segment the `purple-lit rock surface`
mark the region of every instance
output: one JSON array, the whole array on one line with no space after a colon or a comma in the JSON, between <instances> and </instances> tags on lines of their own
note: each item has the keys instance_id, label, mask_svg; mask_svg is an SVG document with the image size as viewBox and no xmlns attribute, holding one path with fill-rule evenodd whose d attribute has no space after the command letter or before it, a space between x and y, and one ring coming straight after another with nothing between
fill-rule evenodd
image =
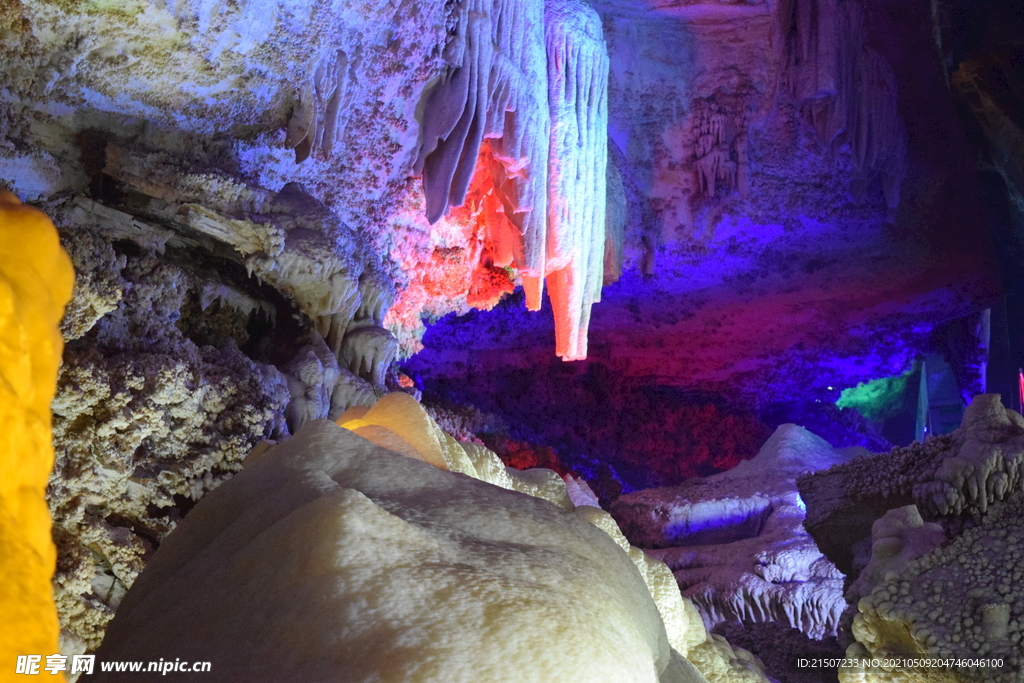
<instances>
[{"instance_id":1,"label":"purple-lit rock surface","mask_svg":"<svg viewBox=\"0 0 1024 683\"><path fill-rule=\"evenodd\" d=\"M685 596L694 602L709 628L721 622L777 623L793 627L816 639L834 635L846 603L843 597L843 576L819 550L803 528L804 508L795 484L797 476L845 462L855 453L835 451L828 443L801 427L789 424L779 427L755 458L714 476L689 481L677 487L648 490L621 496L610 510L629 540L669 564Z\"/></svg>"}]
</instances>

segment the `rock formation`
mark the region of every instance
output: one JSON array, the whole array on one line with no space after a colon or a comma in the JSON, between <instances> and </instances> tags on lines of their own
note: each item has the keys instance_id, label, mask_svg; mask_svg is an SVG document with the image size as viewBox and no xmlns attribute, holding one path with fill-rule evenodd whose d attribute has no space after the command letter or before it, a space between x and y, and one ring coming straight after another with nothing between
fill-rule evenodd
<instances>
[{"instance_id":1,"label":"rock formation","mask_svg":"<svg viewBox=\"0 0 1024 683\"><path fill-rule=\"evenodd\" d=\"M678 487L647 490L620 497L610 508L628 538L670 566L685 597L694 601L709 629L722 622L773 623L795 627L815 640L835 635L844 608L842 575L817 548L803 528L804 510L795 482L797 475L838 464L849 458L803 428L791 424L779 427L754 459L744 461L725 473L688 481Z\"/></svg>"},{"instance_id":2,"label":"rock formation","mask_svg":"<svg viewBox=\"0 0 1024 683\"><path fill-rule=\"evenodd\" d=\"M1022 485L1019 472L1024 446L1024 418L1002 406L998 395L978 395L967 409L960 429L951 434L887 454L868 456L799 479L799 487L808 507L808 529L828 556L850 564L846 572L854 581L847 596L856 606L849 657L870 659L890 655L961 660L956 665L896 667L864 665L839 670L843 683L891 680L894 675L917 681L1020 681L1024 664L1019 650L1024 604L1017 591L1022 511ZM877 516L869 537L860 533L871 515ZM870 559L853 560L870 543Z\"/></svg>"},{"instance_id":3,"label":"rock formation","mask_svg":"<svg viewBox=\"0 0 1024 683\"><path fill-rule=\"evenodd\" d=\"M587 335L591 305L599 300L604 271L607 144L607 56L599 17L587 3L576 0L526 1L476 0L459 5L458 31L446 47L447 69L427 99L420 157L428 218L435 223L449 208L465 203L477 163L486 163L490 170L490 188L502 206L489 227L495 243L494 265L515 266L521 275L528 309L539 310L545 278L556 316L556 354L567 360L580 360L587 356ZM490 139L489 154L478 160L483 140Z\"/></svg>"},{"instance_id":4,"label":"rock formation","mask_svg":"<svg viewBox=\"0 0 1024 683\"><path fill-rule=\"evenodd\" d=\"M621 265L623 276L605 289L590 321L588 363L628 382L724 395L745 406L763 406L788 396L833 403L840 388L905 371L916 354L930 349L933 330L953 319L977 315L996 295L988 228L976 228L987 212L977 183L974 156L953 106L930 33L928 7L908 3L895 12L874 1L710 2L599 0L593 4L602 18L609 57L609 156L622 184L626 221L621 249L608 242L611 274ZM457 381L485 375L502 384L522 381L522 367L535 367L540 377L558 372L546 356L557 311L531 317L501 310L487 315L472 314L424 338L423 373ZM509 348L518 349L515 368L507 362Z\"/></svg>"},{"instance_id":5,"label":"rock formation","mask_svg":"<svg viewBox=\"0 0 1024 683\"><path fill-rule=\"evenodd\" d=\"M160 539L177 523L187 506L240 468L241 459L260 439L286 434L285 412L290 398L286 377L272 365L255 362L239 348L250 343L247 324L267 318L261 297L222 283L230 278L217 276L196 262L174 261L175 246L166 244L162 260L156 252L80 227L60 212L55 212L74 265L86 274L78 280L63 330L68 341L52 407L56 459L47 495L54 518L59 554L55 584L67 652L95 649L114 610ZM219 300L205 302L212 276L218 279Z\"/></svg>"},{"instance_id":6,"label":"rock formation","mask_svg":"<svg viewBox=\"0 0 1024 683\"><path fill-rule=\"evenodd\" d=\"M1024 603L1020 587L1020 560L1024 495L1018 492L995 504L979 525L967 530L953 540L906 564L901 570L888 572L859 603L852 631L857 641L848 651L848 656L870 659L895 654L921 658L961 660L957 665L901 667L900 673L906 680L1010 683L1022 680L1021 642L1024 637ZM842 683L870 683L892 679L893 673L886 666L862 666L840 671Z\"/></svg>"},{"instance_id":7,"label":"rock formation","mask_svg":"<svg viewBox=\"0 0 1024 683\"><path fill-rule=\"evenodd\" d=\"M324 421L312 421L289 440L249 457L242 473L203 499L163 545L125 598L98 656L155 658L170 645L183 658L211 661L223 677L269 676L277 680L330 680L340 668L349 680L478 680L482 672L494 681L578 677L598 681L766 681L753 659L712 637L671 586L666 567L628 545L606 512L569 503L563 486L556 506L504 477L493 454L463 447L453 440L435 467L430 452L440 455L445 436L411 398L395 394L371 409L356 408L340 420L347 430ZM378 440L399 439L411 458L383 449L357 435L373 425ZM495 474L515 492L487 483Z\"/></svg>"},{"instance_id":8,"label":"rock formation","mask_svg":"<svg viewBox=\"0 0 1024 683\"><path fill-rule=\"evenodd\" d=\"M824 553L847 574L853 573L853 542L870 536L872 524L888 510L914 504L925 520L946 520L946 526L956 530L968 519L984 514L993 503L1022 487L1021 464L1024 459L1024 421L1017 412L1004 408L998 395L978 395L965 412L961 428L954 432L884 454L854 460L842 466L802 478L798 483L808 510L806 526Z\"/></svg>"}]
</instances>

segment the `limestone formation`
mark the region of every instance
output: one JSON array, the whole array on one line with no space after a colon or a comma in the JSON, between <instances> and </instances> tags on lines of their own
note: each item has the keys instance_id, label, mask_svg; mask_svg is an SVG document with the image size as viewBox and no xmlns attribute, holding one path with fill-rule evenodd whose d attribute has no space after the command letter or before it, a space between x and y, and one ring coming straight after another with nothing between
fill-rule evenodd
<instances>
[{"instance_id":1,"label":"limestone formation","mask_svg":"<svg viewBox=\"0 0 1024 683\"><path fill-rule=\"evenodd\" d=\"M669 565L685 597L694 602L709 628L726 621L754 623L773 622L793 626L816 640L835 634L845 603L842 597L843 577L823 555L803 529L804 509L794 483L797 475L844 461L848 457L835 451L824 441L796 425L781 425L755 457L724 473L686 482L679 487L648 490L620 497L611 509L629 539Z\"/></svg>"},{"instance_id":2,"label":"limestone formation","mask_svg":"<svg viewBox=\"0 0 1024 683\"><path fill-rule=\"evenodd\" d=\"M515 232L500 241L494 262L501 267L514 264L523 277L528 309L539 310L545 277L556 314L556 353L567 361L586 358L590 308L600 298L604 269L607 154L607 84L608 60L599 17L588 4L575 0L508 2L501 0L477 0L461 3L458 31L445 49L449 64L440 82L428 96L420 157L428 217L434 223L451 207L465 202L483 140L491 137L490 181Z\"/></svg>"},{"instance_id":3,"label":"limestone formation","mask_svg":"<svg viewBox=\"0 0 1024 683\"><path fill-rule=\"evenodd\" d=\"M395 361L419 348L425 327L449 313L489 308L520 287L529 309L540 309L545 285L552 303L556 352L567 361L598 356L603 364L577 369L595 404L607 407L609 376L646 392L649 383L733 393L754 405L795 393L822 400L843 383L898 372L950 317L965 316L995 291L972 184L977 167L948 99L928 31L928 2L879 11L860 0L172 0L0 0L0 186L50 213L80 274L61 329L67 348L52 411L57 463L48 490L58 548L56 589L65 653L92 650L145 564L180 520L240 469L246 452L253 468L269 468L293 433L327 418L395 452L431 463L455 491L467 477L493 483L510 500L527 493L608 532L652 595L673 652L640 637L632 642L663 681L759 677L756 664L701 629L693 605L680 601L676 581L693 590L706 618L776 618L818 635L834 629L836 567L859 579L851 595L871 593L891 573L908 574L939 535L986 527L1020 492L1024 420L980 398L959 433L822 475L802 498L790 484L796 469L762 490L763 470L734 472L741 494L723 495L715 482L693 483L690 499L638 494L630 539L661 546L676 575L624 541L585 483L547 471L510 472L473 438L468 418L448 435L420 413L421 377L398 384ZM524 348L550 344L545 313L524 324L499 309L490 342L456 334L451 364L504 401L540 394L527 375L543 365ZM427 544L439 542L418 512L405 517L349 485L295 511L346 535L366 522ZM955 79L991 140L1019 142L1018 128L988 84L1004 67L971 59ZM985 603L978 618L994 644L1012 636L1017 608ZM685 477L677 457L636 448L623 462ZM601 501L620 484L602 453L578 459L604 480ZM593 324L603 340L588 350L590 311L609 281L614 305ZM594 428L621 451L618 434L651 423L625 416ZM884 651L886 620L866 612L863 637ZM555 370L551 403L591 416L574 404ZM736 428L720 444L729 457L757 433ZM814 504L807 522L832 566L801 531L803 499ZM1011 154L991 159L1012 185L1020 174ZM687 466L722 466L706 446ZM355 513L341 521L316 507L336 504Z\"/></svg>"},{"instance_id":4,"label":"limestone formation","mask_svg":"<svg viewBox=\"0 0 1024 683\"><path fill-rule=\"evenodd\" d=\"M386 279L370 271L373 264L362 238L296 182L287 184L276 194L238 181L225 174L190 175L175 161L162 154L129 151L108 144L104 172L143 196L138 198L134 214L141 219L171 227L178 233L171 244L194 244L243 264L247 271L288 297L311 321L339 354L347 325L356 318L380 325L391 299Z\"/></svg>"},{"instance_id":5,"label":"limestone formation","mask_svg":"<svg viewBox=\"0 0 1024 683\"><path fill-rule=\"evenodd\" d=\"M912 505L891 510L873 524L871 539L871 554L869 560L846 592L846 600L853 605L867 595L891 572L900 573L909 562L918 558L943 543L947 539L941 525L923 520L916 507Z\"/></svg>"},{"instance_id":6,"label":"limestone formation","mask_svg":"<svg viewBox=\"0 0 1024 683\"><path fill-rule=\"evenodd\" d=\"M159 260L154 252L139 254L78 225L58 211L64 238L76 267L89 271L76 286L65 331L69 339L52 406L56 460L46 496L54 516L58 555L55 593L63 631L63 649L68 654L96 648L115 608L157 543L181 519L182 509L240 468L241 459L260 439L286 433L284 413L289 397L284 377L273 366L257 364L238 349L245 328L230 321L258 316L256 308L245 314L212 301L201 309L202 281L178 266ZM199 346L181 328L197 338L220 344Z\"/></svg>"},{"instance_id":7,"label":"limestone formation","mask_svg":"<svg viewBox=\"0 0 1024 683\"><path fill-rule=\"evenodd\" d=\"M906 132L898 111L897 89L891 67L878 49L866 44L865 10L861 3L832 0L783 0L775 9L775 45L782 55L781 79L822 142L836 149L844 144L849 146L863 185L879 175L889 211L894 212L899 202L900 187L905 173Z\"/></svg>"},{"instance_id":8,"label":"limestone formation","mask_svg":"<svg viewBox=\"0 0 1024 683\"><path fill-rule=\"evenodd\" d=\"M301 163L313 153L319 153L328 158L332 155L335 143L344 134L345 120L352 98L349 88L349 57L343 49L339 49L322 57L315 67L308 83L302 88L300 99L289 120L286 142L287 146L295 149L296 161Z\"/></svg>"},{"instance_id":9,"label":"limestone formation","mask_svg":"<svg viewBox=\"0 0 1024 683\"><path fill-rule=\"evenodd\" d=\"M1019 471L1024 454L1024 418L1002 406L998 395L977 395L968 407L960 428L952 433L885 454L867 456L803 478L798 483L808 505L808 525L827 553L852 558L865 541L858 542L864 523L875 516L870 538L870 558L863 566L851 561L849 573L854 579L846 596L857 605L852 624L853 643L846 654L855 659L884 659L890 655L948 661L910 666L865 664L839 669L842 683L870 683L893 680L929 683L1017 682L1024 679L1020 645L1024 603L1018 592L1024 498ZM842 542L824 540L843 533Z\"/></svg>"},{"instance_id":10,"label":"limestone formation","mask_svg":"<svg viewBox=\"0 0 1024 683\"><path fill-rule=\"evenodd\" d=\"M222 675L245 677L256 671L279 680L317 680L342 666L351 680L477 680L483 671L494 681L583 676L594 681L765 681L754 659L707 635L691 606L689 614L664 565L629 546L607 513L594 508L565 508L478 480L493 477L496 457L476 452L466 476L443 471L455 463L446 456L437 468L429 464L443 434L410 397L394 393L378 408L355 408L342 418L348 430L323 421L310 422L295 436L248 460L244 471L206 497L166 541L125 599L98 656L113 659L130 650L143 658L172 642L182 656L216 662ZM412 449L407 457L382 449L353 433L373 424L391 432ZM254 557L278 556L274 563L249 561ZM287 596L274 597L284 584L291 585Z\"/></svg>"},{"instance_id":11,"label":"limestone formation","mask_svg":"<svg viewBox=\"0 0 1024 683\"><path fill-rule=\"evenodd\" d=\"M801 478L797 484L808 507L807 527L824 553L846 573L853 574L853 543L870 535L872 524L888 510L914 504L926 521L941 521L952 530L960 529L964 521L982 514L995 502L1021 489L1024 460L1024 418L1014 411L1004 408L998 395L977 395L967 409L959 430L883 454L856 459L844 465Z\"/></svg>"},{"instance_id":12,"label":"limestone formation","mask_svg":"<svg viewBox=\"0 0 1024 683\"><path fill-rule=\"evenodd\" d=\"M973 682L1016 683L1024 679L1024 661L1021 644L1024 633L1024 592L1021 588L1021 557L1024 534L1024 494L1017 492L994 504L979 525L966 530L955 539L910 562L901 569L887 573L859 603L852 631L857 640L847 654L867 658L884 658L890 653L922 658L966 659L963 665L932 667L901 667L895 672L883 667L862 667L839 671L842 683L871 683L894 680L918 681L922 683Z\"/></svg>"}]
</instances>

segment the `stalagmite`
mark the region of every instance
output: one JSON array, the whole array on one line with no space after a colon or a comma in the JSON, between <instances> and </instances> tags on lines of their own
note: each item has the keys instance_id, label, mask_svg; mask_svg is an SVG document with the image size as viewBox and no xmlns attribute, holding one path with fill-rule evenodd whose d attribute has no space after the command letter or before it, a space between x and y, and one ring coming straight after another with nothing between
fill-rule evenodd
<instances>
[{"instance_id":1,"label":"stalagmite","mask_svg":"<svg viewBox=\"0 0 1024 683\"><path fill-rule=\"evenodd\" d=\"M705 478L691 479L678 487L646 490L621 496L612 506L612 512L628 538L671 567L685 598L693 602L708 625L730 622L786 624L817 640L835 634L844 608L842 574L823 556L803 527L803 504L796 490L795 478L804 472L823 469L849 459L849 453L836 451L824 440L801 427L791 424L780 426L755 457L728 471Z\"/></svg>"},{"instance_id":2,"label":"stalagmite","mask_svg":"<svg viewBox=\"0 0 1024 683\"><path fill-rule=\"evenodd\" d=\"M573 504L560 477L551 470L507 471L492 451L448 436L412 396L396 391L369 408L352 408L332 423L314 420L282 444L261 443L246 459L244 472L202 500L184 523L165 542L124 600L98 656L107 660L122 652L147 653L172 644L183 658L210 660L230 680L336 680L342 671L346 681L466 681L573 680L657 683L766 683L762 665L748 653L708 634L695 609L681 597L666 566L630 545L606 511Z\"/></svg>"},{"instance_id":3,"label":"stalagmite","mask_svg":"<svg viewBox=\"0 0 1024 683\"><path fill-rule=\"evenodd\" d=\"M512 3L499 0L467 0L460 9L457 34L447 48L448 70L427 98L418 168L422 171L428 218L436 223L450 207L464 203L483 139L491 139L490 175L506 219L514 225L513 240L500 225L492 228L496 266L515 265L521 275L528 309L540 309L544 278L548 283L556 320L556 352L566 360L585 359L590 306L599 300L603 278L607 144L607 91L608 59L599 16L581 0L558 0Z\"/></svg>"}]
</instances>

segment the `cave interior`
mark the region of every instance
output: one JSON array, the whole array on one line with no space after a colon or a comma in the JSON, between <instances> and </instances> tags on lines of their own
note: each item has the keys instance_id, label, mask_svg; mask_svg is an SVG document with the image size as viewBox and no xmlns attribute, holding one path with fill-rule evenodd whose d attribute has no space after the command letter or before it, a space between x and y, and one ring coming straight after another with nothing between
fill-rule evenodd
<instances>
[{"instance_id":1,"label":"cave interior","mask_svg":"<svg viewBox=\"0 0 1024 683\"><path fill-rule=\"evenodd\" d=\"M7 0L0 8L0 283L29 258L17 252L25 205L49 217L77 275L59 330L63 348L50 414L54 454L44 493L56 563L46 576L54 655L211 660L218 680L424 681L523 680L748 682L1024 681L1024 417L1024 13L1018 0ZM659 613L619 616L603 593L567 627L552 626L550 651L585 653L552 666L516 633L533 632L568 590L629 594L638 570ZM442 647L428 605L451 611L451 639L496 627L463 596L505 604L520 596L519 626L490 633L509 648L493 660ZM428 576L435 564L483 571L519 562L552 594L517 593L523 576L508 573L504 599L465 573L405 580L402 556ZM968 664L887 668L838 660L887 657L967 658ZM482 483L519 493L494 493L496 515L522 524L487 536ZM265 516L290 511L258 534L216 520ZM319 562L336 562L343 600L317 583ZM507 550L532 543L568 554L557 562ZM562 529L523 495L576 515ZM613 538L612 550L577 547L597 526ZM320 495L302 467L355 494ZM351 545L344 559L304 559L330 543ZM586 662L620 625L618 653ZM582 555L601 566L587 585L574 563ZM265 649L272 666L254 674L251 653ZM291 590L292 612L265 608ZM282 636L302 608L313 622ZM662 634L649 657L643 627ZM460 529L422 540L433 524Z\"/></svg>"}]
</instances>

